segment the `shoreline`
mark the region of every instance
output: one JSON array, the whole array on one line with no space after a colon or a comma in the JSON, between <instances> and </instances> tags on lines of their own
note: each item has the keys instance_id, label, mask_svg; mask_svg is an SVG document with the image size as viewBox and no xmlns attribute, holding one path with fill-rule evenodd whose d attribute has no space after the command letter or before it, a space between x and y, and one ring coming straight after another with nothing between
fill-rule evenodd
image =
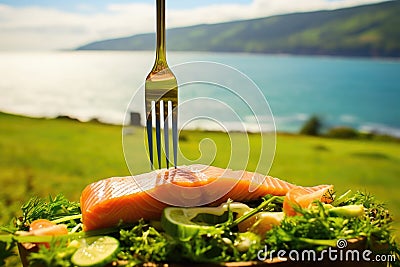
<instances>
[{"instance_id":1,"label":"shoreline","mask_svg":"<svg viewBox=\"0 0 400 267\"><path fill-rule=\"evenodd\" d=\"M359 135L351 137L335 136L330 136L325 133L314 135L317 137L331 138L342 139L376 139L386 141L391 141L400 142L400 136L392 135L388 133L381 132L372 130L373 131L364 131L350 127L346 126L338 125L333 126L328 129L343 129L346 131L353 131ZM2 110L0 110L0 116L4 115L8 116L12 116L31 119L44 120L63 120L80 123L93 123L101 125L115 126L122 127L127 125L109 122L105 121L100 118L94 117L88 120L82 120L76 117L71 116L67 115L47 116L36 116L23 114L19 114ZM278 135L295 136L308 135L306 134L300 134L300 130L294 131L277 130L274 132ZM223 132L213 129L208 129L197 128L193 129L186 129L183 131L192 131L215 132ZM256 134L260 132L253 132L249 131L248 134ZM144 127L144 125L131 125L133 126ZM231 130L230 133L239 132L239 131Z\"/></svg>"},{"instance_id":2,"label":"shoreline","mask_svg":"<svg viewBox=\"0 0 400 267\"><path fill-rule=\"evenodd\" d=\"M176 50L172 50L168 53L176 54L201 55L223 55L250 56L257 57L261 55L264 56L279 57L286 58L284 57L305 58L313 58L345 60L352 59L356 60L394 62L400 62L400 56L396 57L392 57L368 56L352 56L340 55L318 54L310 54L278 53L264 53L237 51L239 52L225 51L200 51ZM51 49L49 50L6 50L0 51L0 55L3 54L30 54L32 53L36 54L57 53L71 53L92 54L100 52L103 53L148 53L152 56L154 52L153 50L98 50L92 49L92 50L62 49Z\"/></svg>"}]
</instances>

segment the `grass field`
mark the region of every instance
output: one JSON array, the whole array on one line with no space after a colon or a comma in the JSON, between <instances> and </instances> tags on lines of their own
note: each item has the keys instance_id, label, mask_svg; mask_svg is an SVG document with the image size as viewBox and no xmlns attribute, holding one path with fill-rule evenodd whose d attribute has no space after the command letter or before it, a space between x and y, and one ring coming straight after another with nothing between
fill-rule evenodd
<instances>
[{"instance_id":1,"label":"grass field","mask_svg":"<svg viewBox=\"0 0 400 267\"><path fill-rule=\"evenodd\" d=\"M78 201L82 189L89 183L109 176L129 175L122 149L121 127L93 122L83 123L68 119L36 119L0 113L0 182L2 186L0 193L0 224L5 224L19 211L21 204L34 195L45 196L52 194L62 193L72 200ZM344 140L282 134L277 134L276 152L273 164L269 174L301 185L334 184L338 192L343 192L348 189L357 190L367 190L386 203L396 218L400 219L400 195L398 191L400 172L400 143L368 140ZM226 166L230 150L240 154L247 151L234 150L228 143L228 136L222 133L194 131L180 133L180 145L182 150L189 159L195 159L201 155L198 149L198 141L208 138L213 139L218 152L211 164L218 166ZM258 156L257 148L262 144L258 135L250 135L250 146L255 152L250 154L248 170L255 170ZM137 170L148 168L148 163L144 156L132 149L130 159L136 161ZM143 131L135 129L131 135L133 142L143 142L143 138L138 141L137 137ZM239 168L243 166L234 161L230 166ZM208 146L206 141L202 147L205 156Z\"/></svg>"}]
</instances>

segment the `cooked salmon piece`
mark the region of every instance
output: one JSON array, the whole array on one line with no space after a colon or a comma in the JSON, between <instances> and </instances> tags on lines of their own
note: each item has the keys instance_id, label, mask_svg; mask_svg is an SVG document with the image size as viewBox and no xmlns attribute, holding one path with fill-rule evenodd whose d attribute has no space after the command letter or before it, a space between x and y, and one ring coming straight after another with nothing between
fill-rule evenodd
<instances>
[{"instance_id":1,"label":"cooked salmon piece","mask_svg":"<svg viewBox=\"0 0 400 267\"><path fill-rule=\"evenodd\" d=\"M180 166L182 167L154 171L136 176L114 177L98 181L88 185L83 191L80 198L83 224L86 231L116 226L121 223L131 223L143 218L147 220L159 219L164 208L168 206L200 206L208 204L218 205L230 199L237 201L247 201L257 199L268 194L283 196L291 189L297 186L273 177L245 171L233 171L211 166L200 165Z\"/></svg>"},{"instance_id":2,"label":"cooked salmon piece","mask_svg":"<svg viewBox=\"0 0 400 267\"><path fill-rule=\"evenodd\" d=\"M303 208L307 208L312 202L318 200L329 204L332 200L328 196L328 191L333 191L333 185L319 185L312 187L298 187L290 189L286 194L283 204L283 210L287 216L293 216L297 214L293 207L297 205Z\"/></svg>"},{"instance_id":3,"label":"cooked salmon piece","mask_svg":"<svg viewBox=\"0 0 400 267\"><path fill-rule=\"evenodd\" d=\"M234 201L246 201L255 200L268 194L279 196L283 196L293 189L298 188L298 186L271 176L266 176L256 173L244 171L238 171L203 165L190 165L167 169L157 170L147 173L134 176L114 177L98 181L88 185L83 191L80 199L84 229L86 231L117 226L120 222L126 224L135 222L142 218L148 220L159 220L164 208L168 206L180 206L184 207L210 205L219 205L230 199Z\"/></svg>"}]
</instances>

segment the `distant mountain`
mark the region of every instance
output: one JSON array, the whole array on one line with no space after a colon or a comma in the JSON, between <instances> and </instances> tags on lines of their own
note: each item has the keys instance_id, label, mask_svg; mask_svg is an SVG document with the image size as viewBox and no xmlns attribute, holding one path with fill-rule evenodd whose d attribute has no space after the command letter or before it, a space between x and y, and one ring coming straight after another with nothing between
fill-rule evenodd
<instances>
[{"instance_id":1,"label":"distant mountain","mask_svg":"<svg viewBox=\"0 0 400 267\"><path fill-rule=\"evenodd\" d=\"M400 57L400 1L390 1L381 3L327 11L321 11L280 15L263 18L214 24L207 24L171 29L167 31L167 50L172 51L204 51L227 52L276 53L319 55L363 56L372 57ZM154 50L155 44L155 33L148 33L122 38L99 41L79 47L78 50Z\"/></svg>"}]
</instances>

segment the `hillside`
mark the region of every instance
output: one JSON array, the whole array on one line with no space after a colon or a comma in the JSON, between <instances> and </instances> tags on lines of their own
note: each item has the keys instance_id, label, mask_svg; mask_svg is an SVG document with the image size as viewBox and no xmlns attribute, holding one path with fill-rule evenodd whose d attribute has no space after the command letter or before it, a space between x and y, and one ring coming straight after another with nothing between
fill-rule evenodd
<instances>
[{"instance_id":1,"label":"hillside","mask_svg":"<svg viewBox=\"0 0 400 267\"><path fill-rule=\"evenodd\" d=\"M400 25L400 1L391 1L375 4L335 10L288 14L256 19L215 24L207 24L171 29L167 31L167 48L171 51L203 51L226 52L276 53L324 55L360 56L383 57L400 57L400 28L394 25ZM148 33L122 38L99 41L79 47L78 50L153 50L155 45L155 33Z\"/></svg>"}]
</instances>

